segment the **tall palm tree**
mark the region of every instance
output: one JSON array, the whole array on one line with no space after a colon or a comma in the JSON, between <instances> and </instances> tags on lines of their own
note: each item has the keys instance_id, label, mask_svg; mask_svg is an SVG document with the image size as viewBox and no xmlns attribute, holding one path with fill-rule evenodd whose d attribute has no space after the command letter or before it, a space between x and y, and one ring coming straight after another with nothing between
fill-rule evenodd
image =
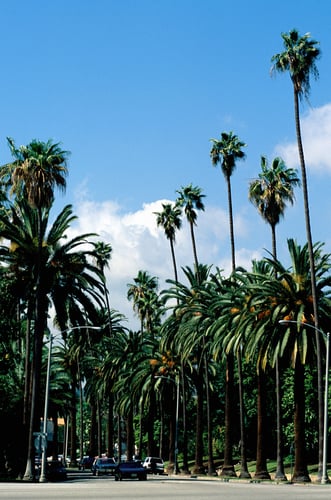
<instances>
[{"instance_id":1,"label":"tall palm tree","mask_svg":"<svg viewBox=\"0 0 331 500\"><path fill-rule=\"evenodd\" d=\"M182 225L181 214L182 213L180 207L175 204L167 203L162 205L163 211L159 213L156 213L157 217L157 225L163 227L167 239L169 240L173 265L175 281L178 282L178 274L174 246L175 242L176 230L180 230ZM183 439L183 472L189 472L188 463L188 446L186 410L186 400L185 377L185 371L182 361L181 364L181 375L182 397L182 403L183 413L182 417L183 423L183 433L182 431Z\"/></svg>"},{"instance_id":2,"label":"tall palm tree","mask_svg":"<svg viewBox=\"0 0 331 500\"><path fill-rule=\"evenodd\" d=\"M235 243L234 236L233 213L232 202L231 179L233 173L235 169L237 160L244 159L246 155L242 149L246 144L242 142L232 131L228 133L224 132L221 133L221 139L211 139L212 145L213 143L210 153L211 160L214 166L220 165L226 181L228 194L229 225L230 229L230 237L232 260L232 270L234 271L236 266L235 262Z\"/></svg>"},{"instance_id":3,"label":"tall palm tree","mask_svg":"<svg viewBox=\"0 0 331 500\"><path fill-rule=\"evenodd\" d=\"M106 278L104 272L105 268L109 266L109 262L111 258L112 250L111 245L101 241L94 243L95 251L95 259L96 263L102 274L104 283L104 294L108 315L108 326L110 335L111 333L111 329L112 325L111 318L111 312L106 281Z\"/></svg>"},{"instance_id":4,"label":"tall palm tree","mask_svg":"<svg viewBox=\"0 0 331 500\"><path fill-rule=\"evenodd\" d=\"M269 169L267 157L261 156L261 171L257 179L250 182L249 189L249 199L258 210L263 219L270 225L272 236L272 254L275 261L277 258L276 233L276 226L284 215L287 202L293 205L294 199L294 187L300 184L296 170L287 167L281 158L277 157L273 160ZM281 403L280 384L279 361L277 357L276 364L276 387L277 409L277 462L276 479L286 480L283 463L282 448ZM262 371L260 376L263 377Z\"/></svg>"},{"instance_id":5,"label":"tall palm tree","mask_svg":"<svg viewBox=\"0 0 331 500\"><path fill-rule=\"evenodd\" d=\"M310 79L311 75L318 78L318 71L316 62L320 55L320 50L318 46L318 42L312 39L310 33L301 36L296 29L292 29L289 33L282 33L284 51L273 56L271 60L272 64L272 72L289 73L293 86L295 123L297 140L301 171L306 233L311 271L311 281L314 312L314 321L316 338L317 356L318 388L319 422L319 458L318 476L321 481L322 476L323 452L323 421L324 407L322 377L322 365L320 339L318 331L319 327L318 309L317 304L315 268L308 193L308 187L306 171L305 159L302 140L301 130L299 101L304 98L308 99L310 92Z\"/></svg>"},{"instance_id":6,"label":"tall palm tree","mask_svg":"<svg viewBox=\"0 0 331 500\"><path fill-rule=\"evenodd\" d=\"M301 247L293 240L288 240L288 244L291 261L291 268L287 269L278 261L271 259L265 259L274 270L270 278L266 277L265 273L256 281L256 285L250 287L251 300L247 309L251 315L252 323L250 328L246 323L244 328L251 331L246 343L247 352L258 353L258 358L261 366L265 366L269 361L273 367L278 356L290 360L295 371L295 413L294 417L295 431L294 441L295 445L295 460L293 476L295 482L310 481L308 473L305 452L305 391L303 385L303 366L307 361L312 359L316 349L316 337L303 325L313 322L314 314L313 310L308 245ZM314 247L314 258L317 283L318 303L322 321L327 323L330 313L330 274L330 255L322 254L322 244ZM286 329L280 330L279 320L289 320L297 322L297 327L290 326Z\"/></svg>"},{"instance_id":7,"label":"tall palm tree","mask_svg":"<svg viewBox=\"0 0 331 500\"><path fill-rule=\"evenodd\" d=\"M230 238L232 262L232 273L234 273L236 268L235 247L232 199L231 178L236 166L236 161L245 158L245 154L243 149L246 145L232 131L228 133L226 132L221 132L221 139L211 139L212 145L210 156L215 167L219 162L227 184ZM229 377L226 378L226 411L231 413L225 416L228 423L226 427L226 441L224 462L222 474L227 475L234 475L234 470L232 460L232 432L233 419L231 414L234 411L232 402L233 400L229 393L232 389L229 383L232 379L233 361L230 353L227 357L227 366L226 370ZM241 444L241 455L245 450L245 442L243 396L241 351L238 350L237 355L239 386L240 410ZM240 477L249 477L248 470L241 469ZM242 457L241 463L246 465L246 458Z\"/></svg>"},{"instance_id":8,"label":"tall palm tree","mask_svg":"<svg viewBox=\"0 0 331 500\"><path fill-rule=\"evenodd\" d=\"M31 411L29 434L29 455L25 480L32 480L31 473L31 461L33 461L33 430L38 431L39 423L37 406L37 396L39 392L40 380L40 371L42 351L42 343L46 319L45 315L43 283L42 260L42 209L51 207L54 199L54 191L56 187L65 190L67 170L66 164L68 152L62 150L58 144L53 144L52 141L44 142L34 140L28 145L17 148L13 139L8 137L8 142L14 161L3 166L0 170L0 179L11 186L11 192L20 198L26 195L28 202L32 208L36 209L38 216L38 234L34 235L38 238L38 257L36 269L35 316L34 345L34 362Z\"/></svg>"},{"instance_id":9,"label":"tall palm tree","mask_svg":"<svg viewBox=\"0 0 331 500\"><path fill-rule=\"evenodd\" d=\"M102 289L98 270L89 263L86 250L79 250L79 245L85 245L90 235L83 235L67 241L65 238L65 234L71 223L75 218L72 214L71 206L67 206L55 220L53 224L49 226L49 209L42 209L42 260L41 264L43 284L42 289L42 311L46 330L46 325L49 306L52 301L56 311L56 317L61 325L61 330L65 328L68 315L64 306L69 296L72 301L80 302L87 311L93 310L100 297ZM10 247L4 245L0 246L0 260L7 263L9 269L14 269L18 280L24 283L28 312L35 303L34 289L36 281L35 271L39 257L39 246L36 236L37 219L36 211L29 206L25 200L21 199L13 204L9 216L0 214L0 236L12 242ZM39 393L31 393L30 399L30 414L34 406L36 415L40 423ZM33 475L32 460L29 454L26 471L28 476ZM32 366L32 380L36 369L36 360L34 355Z\"/></svg>"},{"instance_id":10,"label":"tall palm tree","mask_svg":"<svg viewBox=\"0 0 331 500\"><path fill-rule=\"evenodd\" d=\"M197 220L197 210L201 210L204 211L204 205L202 200L204 196L198 186L194 187L191 184L177 191L178 195L179 195L176 202L180 207L184 207L184 212L189 223L195 266L196 277L198 285L202 284L203 279L200 275L200 265L198 259L195 239L194 226ZM207 420L209 424L211 420L210 413L210 392L209 388L208 371L206 355L201 353L204 351L205 340L202 336L201 343L201 348L200 353L203 357L201 364L201 370L204 366L206 393ZM208 472L211 476L215 473L212 453L209 453ZM196 459L195 470L197 471L201 470L201 465L198 463L200 459L199 444L197 442L196 453ZM202 423L202 407L198 407L197 418L197 431ZM211 425L208 425L208 449L212 452L212 446ZM203 384L198 388L201 392L201 396L202 398ZM185 373L183 369L181 373ZM184 387L182 392L185 392ZM184 464L185 469L187 464ZM200 429L202 433L202 427Z\"/></svg>"},{"instance_id":11,"label":"tall palm tree","mask_svg":"<svg viewBox=\"0 0 331 500\"><path fill-rule=\"evenodd\" d=\"M196 246L195 236L194 231L194 227L197 222L197 211L204 211L204 205L202 199L206 196L202 194L202 190L198 186L194 187L191 184L185 187L181 187L181 189L176 191L178 195L176 202L179 207L184 208L184 212L190 227L191 240L193 251L195 266L197 274L198 273L199 265Z\"/></svg>"},{"instance_id":12,"label":"tall palm tree","mask_svg":"<svg viewBox=\"0 0 331 500\"><path fill-rule=\"evenodd\" d=\"M175 255L174 246L175 242L176 230L180 230L182 222L181 219L181 209L177 206L170 203L162 204L163 211L154 213L157 217L157 226L163 227L166 237L169 240L173 265L175 280L178 281L178 274Z\"/></svg>"}]
</instances>

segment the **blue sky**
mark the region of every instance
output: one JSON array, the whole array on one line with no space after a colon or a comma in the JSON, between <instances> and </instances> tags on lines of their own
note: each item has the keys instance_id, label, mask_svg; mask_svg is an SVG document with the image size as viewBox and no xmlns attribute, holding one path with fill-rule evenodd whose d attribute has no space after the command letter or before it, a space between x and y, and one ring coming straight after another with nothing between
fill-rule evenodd
<instances>
[{"instance_id":1,"label":"blue sky","mask_svg":"<svg viewBox=\"0 0 331 500\"><path fill-rule=\"evenodd\" d=\"M209 156L211 138L220 136L222 131L232 131L247 144L245 161L239 162L232 178L237 263L249 268L252 259L262 257L271 245L270 231L249 202L247 194L249 181L259 175L261 154L266 155L270 160L281 154L288 166L299 168L294 125L292 86L288 75L270 76L271 56L283 50L281 34L295 28L302 34L309 32L320 44L319 79L311 82L310 106L305 103L301 107L304 145L307 164L313 240L325 242L325 251L331 252L330 224L331 206L330 192L331 176L331 3L327 0L318 0L314 9L308 0L259 0L228 2L221 0L76 0L44 1L40 0L1 0L0 5L1 78L0 85L0 163L11 160L5 137L13 137L19 146L35 139L60 141L63 148L70 151L68 184L66 196L58 195L54 208L56 214L66 203L72 203L79 220L72 233L94 231L114 248L108 278L113 307L127 315L132 322L132 305L126 301L127 286L141 269L159 277L161 286L172 273L169 245L161 230L157 229L153 212L159 211L161 200L174 200L178 189L191 183L201 188L205 197L205 212L199 216L196 231L199 261L230 271L230 252L226 186L220 169L212 167ZM306 241L301 192L298 188L295 207L288 207L285 218L277 228L279 257L287 261L286 238L293 237L302 245ZM188 230L185 223L176 243L177 260L180 266L192 265L193 260Z\"/></svg>"}]
</instances>

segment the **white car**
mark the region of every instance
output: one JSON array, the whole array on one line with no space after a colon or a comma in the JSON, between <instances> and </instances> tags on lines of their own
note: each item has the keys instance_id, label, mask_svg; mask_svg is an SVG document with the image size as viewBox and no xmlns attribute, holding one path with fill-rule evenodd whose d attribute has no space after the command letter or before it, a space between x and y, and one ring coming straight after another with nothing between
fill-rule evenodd
<instances>
[{"instance_id":1,"label":"white car","mask_svg":"<svg viewBox=\"0 0 331 500\"><path fill-rule=\"evenodd\" d=\"M164 463L162 458L158 457L146 457L143 463L143 467L145 467L148 473L159 474L164 474Z\"/></svg>"}]
</instances>

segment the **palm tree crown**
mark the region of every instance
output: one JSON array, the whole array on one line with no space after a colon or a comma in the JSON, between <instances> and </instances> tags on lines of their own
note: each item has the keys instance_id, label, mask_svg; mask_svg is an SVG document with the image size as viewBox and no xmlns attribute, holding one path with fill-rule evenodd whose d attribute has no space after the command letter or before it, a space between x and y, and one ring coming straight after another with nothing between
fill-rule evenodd
<instances>
[{"instance_id":1,"label":"palm tree crown","mask_svg":"<svg viewBox=\"0 0 331 500\"><path fill-rule=\"evenodd\" d=\"M54 186L64 191L66 187L66 181L67 169L66 165L68 152L61 149L59 143L53 144L51 140L45 142L34 140L26 146L21 146L17 148L12 137L7 139L14 161L3 166L0 175L1 178L6 185L11 185L11 192L21 196L25 193L31 206L35 208L40 207L50 207L54 198Z\"/></svg>"},{"instance_id":2,"label":"palm tree crown","mask_svg":"<svg viewBox=\"0 0 331 500\"><path fill-rule=\"evenodd\" d=\"M235 167L237 159L244 159L246 155L241 149L247 145L239 139L232 131L228 133L224 132L221 133L221 139L210 139L213 145L210 154L213 166L215 166L220 163L224 175L226 179L231 177Z\"/></svg>"},{"instance_id":3,"label":"palm tree crown","mask_svg":"<svg viewBox=\"0 0 331 500\"><path fill-rule=\"evenodd\" d=\"M317 46L319 43L311 39L310 33L300 36L297 30L293 29L288 33L282 33L285 51L274 55L271 60L273 64L272 71L284 72L289 71L295 90L300 97L308 97L310 90L310 75L312 74L316 79L319 75L316 62L320 55L320 50Z\"/></svg>"},{"instance_id":4,"label":"palm tree crown","mask_svg":"<svg viewBox=\"0 0 331 500\"><path fill-rule=\"evenodd\" d=\"M249 186L249 199L258 210L263 219L269 224L272 230L273 248L273 254L276 259L275 226L279 223L280 219L284 214L287 202L293 205L294 199L294 187L301 184L295 169L287 168L284 162L280 157L275 157L269 169L267 157L261 156L261 171L256 179L251 182Z\"/></svg>"}]
</instances>

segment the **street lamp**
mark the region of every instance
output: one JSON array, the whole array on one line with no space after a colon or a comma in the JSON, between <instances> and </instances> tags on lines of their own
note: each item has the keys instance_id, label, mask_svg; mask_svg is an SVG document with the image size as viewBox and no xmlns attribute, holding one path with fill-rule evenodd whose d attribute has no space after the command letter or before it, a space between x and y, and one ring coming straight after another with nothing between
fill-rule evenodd
<instances>
[{"instance_id":1,"label":"street lamp","mask_svg":"<svg viewBox=\"0 0 331 500\"><path fill-rule=\"evenodd\" d=\"M42 450L41 471L39 479L39 482L47 482L46 472L47 460L47 426L48 414L49 392L50 385L51 365L52 344L54 336L50 335L49 341L48 356L47 369L45 390L44 411L43 429L42 436ZM103 326L99 327L86 325L76 326L63 330L57 333L62 334L73 330L80 329L86 329L99 330L103 328Z\"/></svg>"},{"instance_id":2,"label":"street lamp","mask_svg":"<svg viewBox=\"0 0 331 500\"><path fill-rule=\"evenodd\" d=\"M166 377L161 375L157 375L153 378L160 378L173 382L176 386L176 406L175 425L175 448L174 452L175 458L175 474L178 474L178 431L179 409L179 396L180 390L179 377L176 373L175 380L169 377Z\"/></svg>"},{"instance_id":3,"label":"street lamp","mask_svg":"<svg viewBox=\"0 0 331 500\"><path fill-rule=\"evenodd\" d=\"M327 450L328 428L328 399L329 377L329 366L330 344L330 333L328 332L325 334L323 331L308 323L299 322L292 320L279 320L279 323L285 325L289 323L299 324L299 325L313 329L319 333L325 338L326 342L326 351L325 374L325 379L324 402L324 417L323 440L323 456L322 473L321 484L327 484L329 481L327 469Z\"/></svg>"}]
</instances>

